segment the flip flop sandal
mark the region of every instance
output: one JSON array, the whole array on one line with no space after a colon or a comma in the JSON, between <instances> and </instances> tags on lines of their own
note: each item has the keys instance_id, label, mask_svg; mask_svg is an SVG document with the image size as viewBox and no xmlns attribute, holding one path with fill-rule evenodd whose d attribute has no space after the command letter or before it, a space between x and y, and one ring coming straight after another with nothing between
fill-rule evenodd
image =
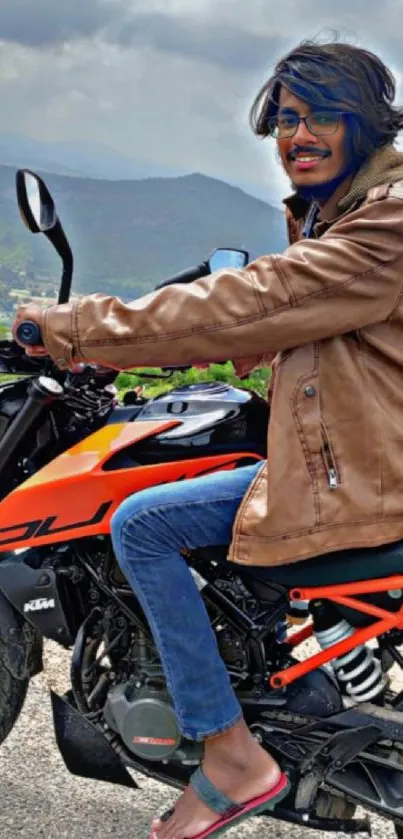
<instances>
[{"instance_id":1,"label":"flip flop sandal","mask_svg":"<svg viewBox=\"0 0 403 839\"><path fill-rule=\"evenodd\" d=\"M219 790L215 786L206 776L200 767L190 778L190 782L200 800L221 816L211 827L191 839L206 839L218 836L231 827L251 817L273 809L290 792L290 785L288 777L283 773L275 787L269 791L242 804L237 804ZM163 822L168 821L175 811L171 808L159 820ZM150 834L150 839L159 834L154 831Z\"/></svg>"}]
</instances>

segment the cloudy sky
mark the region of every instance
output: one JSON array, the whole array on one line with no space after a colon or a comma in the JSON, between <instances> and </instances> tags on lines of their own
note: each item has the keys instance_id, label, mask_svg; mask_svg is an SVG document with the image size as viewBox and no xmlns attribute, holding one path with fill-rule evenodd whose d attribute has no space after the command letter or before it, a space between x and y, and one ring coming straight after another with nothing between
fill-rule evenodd
<instances>
[{"instance_id":1,"label":"cloudy sky","mask_svg":"<svg viewBox=\"0 0 403 839\"><path fill-rule=\"evenodd\" d=\"M403 0L247 0L50 0L0 0L0 111L2 118L0 132L19 132L41 140L87 140L100 142L125 155L185 171L198 171L227 180L267 186L267 197L276 200L290 189L276 162L272 143L255 139L248 128L248 110L253 98L282 53L300 41L330 29L339 31L343 37L377 51L395 72L399 81L403 65L401 49L401 25L403 21Z\"/></svg>"}]
</instances>

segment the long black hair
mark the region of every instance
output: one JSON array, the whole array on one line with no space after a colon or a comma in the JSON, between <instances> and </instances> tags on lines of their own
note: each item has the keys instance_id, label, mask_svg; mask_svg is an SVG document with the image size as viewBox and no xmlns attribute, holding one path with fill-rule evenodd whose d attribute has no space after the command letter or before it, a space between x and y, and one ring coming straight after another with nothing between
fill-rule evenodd
<instances>
[{"instance_id":1,"label":"long black hair","mask_svg":"<svg viewBox=\"0 0 403 839\"><path fill-rule=\"evenodd\" d=\"M283 85L296 96L311 106L336 109L345 112L350 150L354 161L359 165L377 149L394 141L403 126L403 109L393 105L396 93L396 83L392 73L375 53L347 43L336 42L320 44L310 40L301 43L278 62L272 75L257 94L250 112L250 121L252 129L257 136L266 137L270 134L268 122L278 111L280 90Z\"/></svg>"}]
</instances>

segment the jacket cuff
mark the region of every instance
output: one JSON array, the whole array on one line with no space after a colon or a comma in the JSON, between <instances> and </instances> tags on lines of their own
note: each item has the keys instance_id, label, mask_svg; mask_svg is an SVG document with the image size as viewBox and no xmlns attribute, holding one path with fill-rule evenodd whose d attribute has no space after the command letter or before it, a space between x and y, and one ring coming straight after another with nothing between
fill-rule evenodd
<instances>
[{"instance_id":1,"label":"jacket cuff","mask_svg":"<svg viewBox=\"0 0 403 839\"><path fill-rule=\"evenodd\" d=\"M40 324L44 345L52 359L61 370L68 369L74 364L77 359L78 346L77 323L77 302L72 303L67 303L47 308L42 312Z\"/></svg>"},{"instance_id":2,"label":"jacket cuff","mask_svg":"<svg viewBox=\"0 0 403 839\"><path fill-rule=\"evenodd\" d=\"M254 370L258 367L266 366L270 367L276 353L273 352L251 357L236 358L232 360L236 375L240 378L245 378Z\"/></svg>"}]
</instances>

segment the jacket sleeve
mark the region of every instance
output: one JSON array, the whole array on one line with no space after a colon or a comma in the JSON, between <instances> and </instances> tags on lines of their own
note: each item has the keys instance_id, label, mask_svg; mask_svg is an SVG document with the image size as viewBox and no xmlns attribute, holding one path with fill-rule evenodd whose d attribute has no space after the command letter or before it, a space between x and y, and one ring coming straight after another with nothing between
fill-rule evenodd
<instances>
[{"instance_id":1,"label":"jacket sleeve","mask_svg":"<svg viewBox=\"0 0 403 839\"><path fill-rule=\"evenodd\" d=\"M93 361L120 369L136 366L162 366L210 362L244 357L267 356L276 352L362 328L386 320L397 305L403 287L403 189L397 184L384 199L364 204L358 209L342 217L319 239L302 240L293 244L281 255L262 256L243 270L222 270L186 286L174 285L151 293L128 304L114 297L97 294L87 296L76 302L50 308L43 313L41 324L46 348L59 366L67 367L74 361Z\"/></svg>"}]
</instances>

